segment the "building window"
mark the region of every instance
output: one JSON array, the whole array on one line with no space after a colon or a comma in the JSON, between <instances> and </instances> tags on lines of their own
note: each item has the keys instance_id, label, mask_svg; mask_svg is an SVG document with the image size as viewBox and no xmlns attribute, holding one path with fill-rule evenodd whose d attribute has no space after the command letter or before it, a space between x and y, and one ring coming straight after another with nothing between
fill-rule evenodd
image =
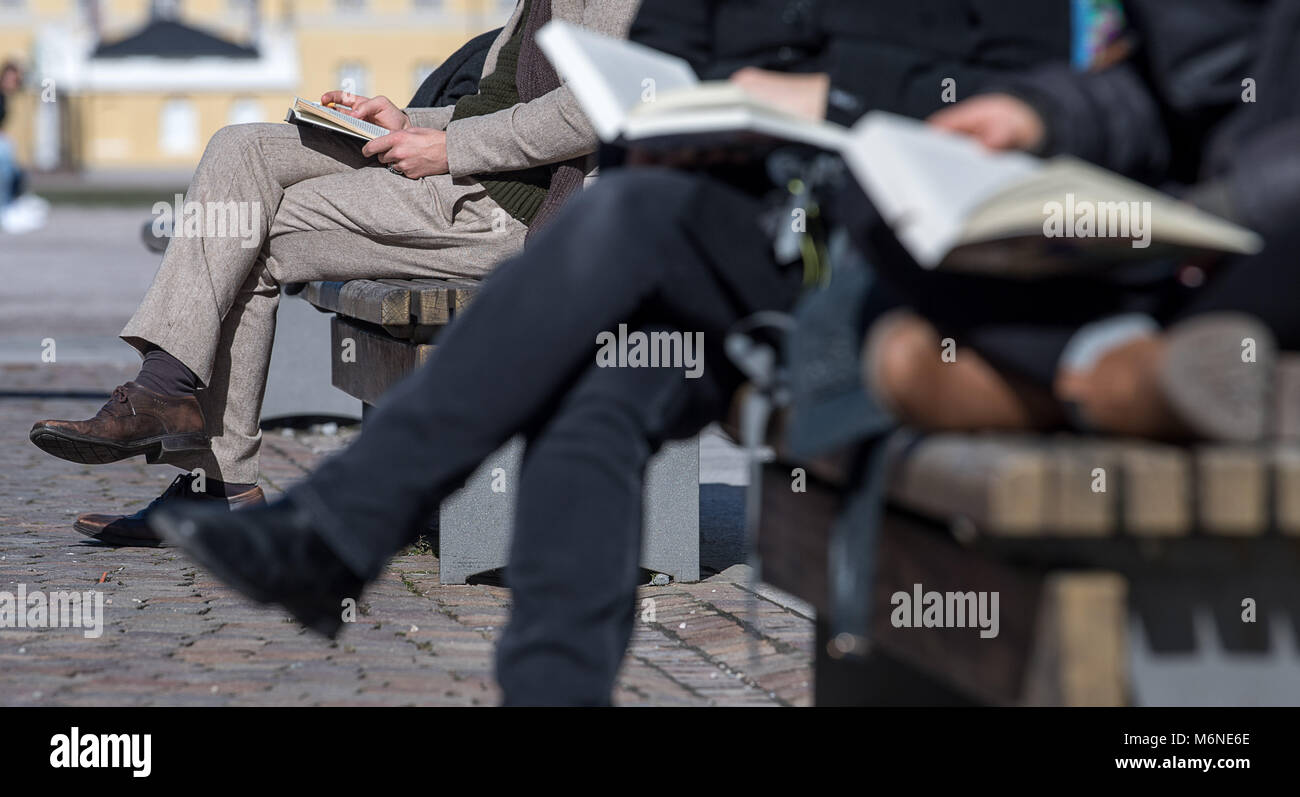
<instances>
[{"instance_id":1,"label":"building window","mask_svg":"<svg viewBox=\"0 0 1300 797\"><path fill-rule=\"evenodd\" d=\"M335 7L339 12L353 14L365 11L366 5L366 0L335 0Z\"/></svg>"},{"instance_id":2,"label":"building window","mask_svg":"<svg viewBox=\"0 0 1300 797\"><path fill-rule=\"evenodd\" d=\"M435 13L444 10L445 0L411 0L413 10L418 13Z\"/></svg>"},{"instance_id":3,"label":"building window","mask_svg":"<svg viewBox=\"0 0 1300 797\"><path fill-rule=\"evenodd\" d=\"M22 12L26 7L26 0L0 0L0 12Z\"/></svg>"},{"instance_id":4,"label":"building window","mask_svg":"<svg viewBox=\"0 0 1300 797\"><path fill-rule=\"evenodd\" d=\"M186 99L178 98L167 100L164 104L160 115L159 138L159 145L162 152L168 155L191 155L198 149L199 128L198 115L193 103Z\"/></svg>"},{"instance_id":5,"label":"building window","mask_svg":"<svg viewBox=\"0 0 1300 797\"><path fill-rule=\"evenodd\" d=\"M364 65L356 62L349 62L341 65L338 70L337 88L349 93L364 96L369 96L368 89L368 71Z\"/></svg>"},{"instance_id":6,"label":"building window","mask_svg":"<svg viewBox=\"0 0 1300 797\"><path fill-rule=\"evenodd\" d=\"M248 98L235 99L230 108L227 120L227 124L244 124L262 122L266 121L261 104L254 99Z\"/></svg>"}]
</instances>

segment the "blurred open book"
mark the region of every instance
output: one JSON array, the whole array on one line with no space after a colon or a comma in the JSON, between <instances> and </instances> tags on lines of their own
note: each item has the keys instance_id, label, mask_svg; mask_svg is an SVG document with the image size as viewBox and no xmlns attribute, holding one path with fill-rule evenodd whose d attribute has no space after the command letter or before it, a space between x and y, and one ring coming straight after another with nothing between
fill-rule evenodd
<instances>
[{"instance_id":1,"label":"blurred open book","mask_svg":"<svg viewBox=\"0 0 1300 797\"><path fill-rule=\"evenodd\" d=\"M971 139L927 126L922 122L883 112L869 112L851 129L830 122L806 120L760 101L729 82L701 82L685 60L635 43L607 37L561 21L551 21L538 32L537 42L565 81L604 142L651 147L748 147L772 138L838 152L901 243L921 266L1011 275L1102 268L1124 261L1211 252L1256 253L1263 243L1257 234L1127 178L1067 156L1045 160L1017 152L990 152Z\"/></svg>"}]
</instances>

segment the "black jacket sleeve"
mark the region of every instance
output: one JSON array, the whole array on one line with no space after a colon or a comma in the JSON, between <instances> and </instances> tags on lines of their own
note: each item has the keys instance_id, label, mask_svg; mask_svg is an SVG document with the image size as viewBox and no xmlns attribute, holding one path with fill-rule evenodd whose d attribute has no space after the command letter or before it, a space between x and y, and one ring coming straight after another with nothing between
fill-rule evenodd
<instances>
[{"instance_id":1,"label":"black jacket sleeve","mask_svg":"<svg viewBox=\"0 0 1300 797\"><path fill-rule=\"evenodd\" d=\"M1229 216L1266 236L1292 228L1300 214L1300 117L1294 117L1253 133L1242 142L1241 156L1233 159L1231 168L1218 179L1225 185L1229 208Z\"/></svg>"},{"instance_id":2,"label":"black jacket sleeve","mask_svg":"<svg viewBox=\"0 0 1300 797\"><path fill-rule=\"evenodd\" d=\"M678 0L643 0L629 32L629 39L655 49L684 58L699 75L709 73L713 59L713 27L717 0L692 0L685 2Z\"/></svg>"},{"instance_id":3,"label":"black jacket sleeve","mask_svg":"<svg viewBox=\"0 0 1300 797\"><path fill-rule=\"evenodd\" d=\"M1257 48L1261 0L1130 0L1124 4L1137 42L1131 59L1101 72L1077 73L1061 66L1040 70L995 87L1020 96L1036 108L1044 118L1049 134L1045 154L1070 153L1128 175L1154 183L1168 179L1191 181L1195 176L1207 134L1240 102L1242 76L1247 74Z\"/></svg>"},{"instance_id":4,"label":"black jacket sleeve","mask_svg":"<svg viewBox=\"0 0 1300 797\"><path fill-rule=\"evenodd\" d=\"M848 125L873 108L921 118L942 107L943 80L952 78L960 96L972 95L989 82L1037 64L1068 59L1068 16L1065 3L1036 0L908 0L904 4L859 0L644 0L629 36L635 41L685 58L703 79L723 79L743 65L792 72L826 72L829 76L828 119Z\"/></svg>"}]
</instances>

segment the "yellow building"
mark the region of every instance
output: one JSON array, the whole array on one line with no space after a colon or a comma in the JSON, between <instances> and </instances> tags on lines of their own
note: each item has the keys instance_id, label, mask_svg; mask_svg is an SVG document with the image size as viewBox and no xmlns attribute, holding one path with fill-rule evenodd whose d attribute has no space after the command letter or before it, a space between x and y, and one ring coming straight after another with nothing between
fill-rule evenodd
<instances>
[{"instance_id":1,"label":"yellow building","mask_svg":"<svg viewBox=\"0 0 1300 797\"><path fill-rule=\"evenodd\" d=\"M342 87L363 95L384 94L403 105L430 71L470 37L504 23L515 0L0 0L0 60L17 59L28 71L26 92L12 100L4 132L14 140L23 162L39 169L75 168L104 172L123 170L163 170L193 167L211 133L229 122L280 121L294 95L315 99L325 90Z\"/></svg>"}]
</instances>

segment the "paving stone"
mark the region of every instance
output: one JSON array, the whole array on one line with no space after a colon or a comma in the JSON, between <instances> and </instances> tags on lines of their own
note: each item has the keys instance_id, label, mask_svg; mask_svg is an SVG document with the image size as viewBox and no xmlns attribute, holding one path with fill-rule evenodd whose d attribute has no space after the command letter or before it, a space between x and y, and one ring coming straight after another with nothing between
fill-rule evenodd
<instances>
[{"instance_id":1,"label":"paving stone","mask_svg":"<svg viewBox=\"0 0 1300 797\"><path fill-rule=\"evenodd\" d=\"M107 549L73 532L73 518L84 511L133 511L164 490L176 471L135 460L91 468L51 458L26 441L31 422L41 417L89 417L103 400L58 398L76 391L107 391L130 376L106 366L0 366L0 385L11 397L0 401L0 590L101 590L105 595L103 636L88 640L79 629L0 629L0 705L496 705L502 697L492 677L494 645L509 618L509 590L487 585L439 586L437 558L426 553L400 554L359 602L359 617L335 643L306 632L281 611L258 606L227 589L172 549ZM653 600L655 618L648 623L640 613L615 691L615 703L632 706L719 705L807 705L811 700L812 621L808 614L752 592L737 568L693 584L641 588L637 601ZM263 449L264 489L274 497L308 472L322 456L309 436L267 434Z\"/></svg>"}]
</instances>

